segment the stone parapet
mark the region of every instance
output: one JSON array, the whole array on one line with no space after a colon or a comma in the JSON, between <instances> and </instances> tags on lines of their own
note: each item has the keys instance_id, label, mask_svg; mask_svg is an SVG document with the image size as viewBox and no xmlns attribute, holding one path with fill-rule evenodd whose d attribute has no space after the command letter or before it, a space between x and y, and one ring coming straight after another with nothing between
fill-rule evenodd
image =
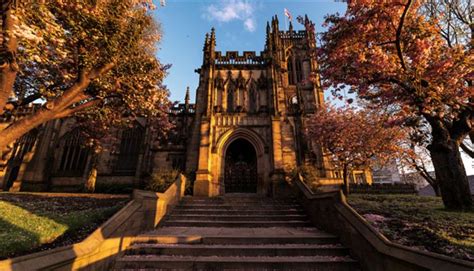
<instances>
[{"instance_id":1,"label":"stone parapet","mask_svg":"<svg viewBox=\"0 0 474 271\"><path fill-rule=\"evenodd\" d=\"M0 270L69 270L109 270L116 257L132 243L138 234L155 228L162 219L184 196L186 179L183 175L179 175L176 181L163 193L156 193L148 191L134 190L133 199L123 208L91 234L83 241L76 244L5 260L0 261Z\"/></svg>"},{"instance_id":2,"label":"stone parapet","mask_svg":"<svg viewBox=\"0 0 474 271\"><path fill-rule=\"evenodd\" d=\"M350 247L351 256L359 260L362 270L373 271L397 271L402 270L406 271L423 270L452 271L452 270L463 271L470 271L474 270L474 263L449 257L444 255L418 250L391 242L374 228L360 215L351 207L347 203L345 198L341 191L321 193L313 194L302 180L295 180L295 191L312 223L319 228L326 231L339 236L343 245Z\"/></svg>"}]
</instances>

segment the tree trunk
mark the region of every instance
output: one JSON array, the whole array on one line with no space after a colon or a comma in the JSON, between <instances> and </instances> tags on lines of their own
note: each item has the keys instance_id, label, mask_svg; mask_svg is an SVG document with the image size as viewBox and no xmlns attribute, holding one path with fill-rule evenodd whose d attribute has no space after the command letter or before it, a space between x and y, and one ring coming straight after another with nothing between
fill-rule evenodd
<instances>
[{"instance_id":1,"label":"tree trunk","mask_svg":"<svg viewBox=\"0 0 474 271\"><path fill-rule=\"evenodd\" d=\"M349 184L348 176L349 174L349 170L347 165L344 165L343 168L343 191L344 195L348 195L350 191Z\"/></svg>"},{"instance_id":2,"label":"tree trunk","mask_svg":"<svg viewBox=\"0 0 474 271\"><path fill-rule=\"evenodd\" d=\"M431 185L434 191L436 197L440 197L441 195L441 193L439 185L436 183L435 183L431 184Z\"/></svg>"},{"instance_id":3,"label":"tree trunk","mask_svg":"<svg viewBox=\"0 0 474 271\"><path fill-rule=\"evenodd\" d=\"M429 149L435 172L437 181L440 189L443 202L446 208L459 210L466 209L470 209L472 206L472 200L468 180L459 149L460 143L450 138L449 133L442 124L438 124L432 125L432 142L428 149Z\"/></svg>"},{"instance_id":4,"label":"tree trunk","mask_svg":"<svg viewBox=\"0 0 474 271\"><path fill-rule=\"evenodd\" d=\"M96 184L97 172L97 168L98 154L94 152L93 153L91 159L91 168L88 175L85 185L85 191L89 193L94 193Z\"/></svg>"},{"instance_id":5,"label":"tree trunk","mask_svg":"<svg viewBox=\"0 0 474 271\"><path fill-rule=\"evenodd\" d=\"M0 45L0 116L4 113L5 106L9 98L13 92L13 87L16 77L18 69L18 65L16 61L17 44L17 40L12 31L17 27L17 20L12 6L14 2L10 1L10 3L6 4L5 8L0 8L3 14L1 14L3 23L2 28L3 39Z\"/></svg>"}]
</instances>

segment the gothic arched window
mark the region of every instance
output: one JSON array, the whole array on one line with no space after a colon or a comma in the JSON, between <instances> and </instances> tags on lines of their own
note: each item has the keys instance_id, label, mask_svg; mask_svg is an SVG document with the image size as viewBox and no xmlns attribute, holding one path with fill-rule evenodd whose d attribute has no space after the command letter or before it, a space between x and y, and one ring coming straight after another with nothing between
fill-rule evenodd
<instances>
[{"instance_id":1,"label":"gothic arched window","mask_svg":"<svg viewBox=\"0 0 474 271\"><path fill-rule=\"evenodd\" d=\"M15 143L11 155L11 160L19 161L21 162L27 153L32 151L33 147L36 142L38 131L35 129L19 138Z\"/></svg>"},{"instance_id":2,"label":"gothic arched window","mask_svg":"<svg viewBox=\"0 0 474 271\"><path fill-rule=\"evenodd\" d=\"M220 74L218 74L218 78L216 78L215 83L215 99L214 104L215 112L221 112L224 102L224 81L221 77L220 79Z\"/></svg>"},{"instance_id":3,"label":"gothic arched window","mask_svg":"<svg viewBox=\"0 0 474 271\"><path fill-rule=\"evenodd\" d=\"M222 88L217 88L216 91L216 101L215 106L222 107L223 101L223 97L224 89Z\"/></svg>"},{"instance_id":4,"label":"gothic arched window","mask_svg":"<svg viewBox=\"0 0 474 271\"><path fill-rule=\"evenodd\" d=\"M295 59L295 66L296 82L298 83L302 81L303 79L303 75L302 64L300 60L299 59Z\"/></svg>"},{"instance_id":5,"label":"gothic arched window","mask_svg":"<svg viewBox=\"0 0 474 271\"><path fill-rule=\"evenodd\" d=\"M139 157L143 144L144 134L144 130L141 126L137 125L136 127L123 130L121 136L120 149L118 157L115 168L115 172L125 175L135 175L138 164Z\"/></svg>"},{"instance_id":6,"label":"gothic arched window","mask_svg":"<svg viewBox=\"0 0 474 271\"><path fill-rule=\"evenodd\" d=\"M251 112L253 113L258 111L258 95L257 88L256 84L252 84L250 89L249 98L249 112Z\"/></svg>"},{"instance_id":7,"label":"gothic arched window","mask_svg":"<svg viewBox=\"0 0 474 271\"><path fill-rule=\"evenodd\" d=\"M4 191L8 191L17 179L20 173L20 168L23 162L25 157L28 153L33 152L34 146L37 140L38 130L34 129L21 137L15 142L12 150L10 158L7 164L7 168L4 180L5 180L3 187Z\"/></svg>"},{"instance_id":8,"label":"gothic arched window","mask_svg":"<svg viewBox=\"0 0 474 271\"><path fill-rule=\"evenodd\" d=\"M59 165L56 171L57 175L64 176L78 177L83 175L87 162L89 154L89 148L85 146L83 137L82 137L79 129L75 129L62 137L59 144L60 148L60 156Z\"/></svg>"},{"instance_id":9,"label":"gothic arched window","mask_svg":"<svg viewBox=\"0 0 474 271\"><path fill-rule=\"evenodd\" d=\"M290 56L287 61L287 66L288 80L288 84L291 85L295 85L296 83L294 72L293 59L293 58L294 57Z\"/></svg>"},{"instance_id":10,"label":"gothic arched window","mask_svg":"<svg viewBox=\"0 0 474 271\"><path fill-rule=\"evenodd\" d=\"M230 86L229 85L227 96L227 112L231 113L234 112L234 88Z\"/></svg>"},{"instance_id":11,"label":"gothic arched window","mask_svg":"<svg viewBox=\"0 0 474 271\"><path fill-rule=\"evenodd\" d=\"M238 95L236 101L238 111L241 112L246 110L245 106L246 104L246 89L243 87L239 87L236 94Z\"/></svg>"}]
</instances>

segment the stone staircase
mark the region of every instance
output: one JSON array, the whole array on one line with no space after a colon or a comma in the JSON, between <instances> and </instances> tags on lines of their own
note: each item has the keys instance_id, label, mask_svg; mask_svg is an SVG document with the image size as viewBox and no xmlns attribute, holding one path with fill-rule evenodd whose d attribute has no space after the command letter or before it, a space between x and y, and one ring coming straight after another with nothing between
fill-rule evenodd
<instances>
[{"instance_id":1,"label":"stone staircase","mask_svg":"<svg viewBox=\"0 0 474 271\"><path fill-rule=\"evenodd\" d=\"M345 270L360 270L358 262L350 258L348 249L339 244L338 238L312 227L301 207L294 201L279 201L267 198L242 196L208 198L186 197L162 222L157 229L135 238L132 244L116 262L114 270L330 270L334 271Z\"/></svg>"}]
</instances>

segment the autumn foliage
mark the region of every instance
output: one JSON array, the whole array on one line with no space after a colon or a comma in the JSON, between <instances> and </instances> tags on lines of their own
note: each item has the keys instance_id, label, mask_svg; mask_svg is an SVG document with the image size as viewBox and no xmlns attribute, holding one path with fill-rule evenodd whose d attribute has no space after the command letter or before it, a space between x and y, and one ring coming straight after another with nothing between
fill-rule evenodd
<instances>
[{"instance_id":1,"label":"autumn foliage","mask_svg":"<svg viewBox=\"0 0 474 271\"><path fill-rule=\"evenodd\" d=\"M319 144L327 154L335 168L343 172L344 190L347 194L349 190L349 184L348 177L350 172L354 169L370 169L373 165L381 166L401 156L406 150L404 148L407 137L404 131L394 127L387 127L388 119L386 115L374 111L347 106L343 108L337 108L327 103L324 108L322 108L308 119L308 128L307 132L310 138Z\"/></svg>"},{"instance_id":2,"label":"autumn foliage","mask_svg":"<svg viewBox=\"0 0 474 271\"><path fill-rule=\"evenodd\" d=\"M6 128L0 131L0 150L30 130L50 120L72 116L82 112L82 117L91 116L92 123L99 124L98 128L120 122L116 119L126 117L131 122L138 117L152 117L158 123L165 125L169 103L168 92L162 83L167 67L159 62L155 55L157 42L161 39L159 28L150 12L153 7L152 0L116 0L94 1L62 0L38 1L9 1L3 4L2 9L3 38L1 46L0 115L7 116L37 100L43 104L35 113L15 121Z\"/></svg>"},{"instance_id":3,"label":"autumn foliage","mask_svg":"<svg viewBox=\"0 0 474 271\"><path fill-rule=\"evenodd\" d=\"M328 29L322 36L322 47L319 53L322 77L326 87L332 87L336 95L341 95L341 91L348 88L376 108L389 109L394 119L393 125L409 126L417 130L417 140L429 141L428 147L440 186L443 201L448 208L457 209L471 208L472 201L465 171L459 151L460 144L472 129L473 107L473 77L474 57L470 43L450 43L443 37L441 29L444 25L435 16L426 17L423 12L423 1L408 0L378 1L348 1L348 8L345 16L333 15L326 18ZM440 19L447 14L438 14Z\"/></svg>"}]
</instances>

